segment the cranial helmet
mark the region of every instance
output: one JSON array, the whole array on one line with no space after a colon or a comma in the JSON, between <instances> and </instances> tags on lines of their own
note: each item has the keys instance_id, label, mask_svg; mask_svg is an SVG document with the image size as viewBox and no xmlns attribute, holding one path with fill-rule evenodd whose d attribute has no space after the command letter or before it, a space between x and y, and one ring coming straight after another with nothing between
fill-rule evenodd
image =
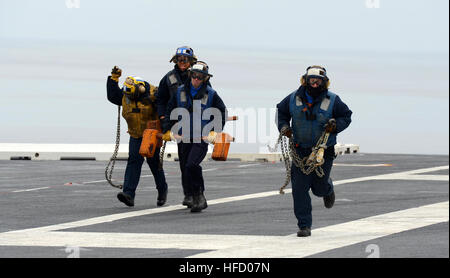
<instances>
[{"instance_id":1,"label":"cranial helmet","mask_svg":"<svg viewBox=\"0 0 450 278\"><path fill-rule=\"evenodd\" d=\"M146 83L142 78L134 76L128 76L125 81L123 85L123 93L131 100L137 100L140 96L140 95L145 93L146 89Z\"/></svg>"},{"instance_id":2,"label":"cranial helmet","mask_svg":"<svg viewBox=\"0 0 450 278\"><path fill-rule=\"evenodd\" d=\"M305 74L301 77L300 81L302 86L306 86L308 83L308 79L311 78L319 78L323 80L324 80L324 84L327 89L329 88L330 82L328 76L327 78L327 73L325 68L321 66L315 65L308 67Z\"/></svg>"},{"instance_id":3,"label":"cranial helmet","mask_svg":"<svg viewBox=\"0 0 450 278\"><path fill-rule=\"evenodd\" d=\"M189 70L190 73L196 72L201 73L206 75L208 77L204 80L206 81L210 79L209 78L213 76L213 75L209 73L209 66L205 63L207 62L199 61L195 63Z\"/></svg>"},{"instance_id":4,"label":"cranial helmet","mask_svg":"<svg viewBox=\"0 0 450 278\"><path fill-rule=\"evenodd\" d=\"M176 64L176 59L174 59L178 56L184 56L188 57L191 62L192 63L196 61L197 59L192 48L188 46L180 46L182 47L178 47L175 54L174 54L169 62L175 62Z\"/></svg>"}]
</instances>

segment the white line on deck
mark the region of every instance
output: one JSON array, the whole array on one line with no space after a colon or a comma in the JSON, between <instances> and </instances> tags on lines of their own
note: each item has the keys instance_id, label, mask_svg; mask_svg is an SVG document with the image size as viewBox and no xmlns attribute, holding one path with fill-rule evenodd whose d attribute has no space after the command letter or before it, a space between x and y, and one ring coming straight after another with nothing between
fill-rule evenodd
<instances>
[{"instance_id":1,"label":"white line on deck","mask_svg":"<svg viewBox=\"0 0 450 278\"><path fill-rule=\"evenodd\" d=\"M357 167L389 167L393 165L391 164L348 164L338 163L334 163L333 166L340 166Z\"/></svg>"},{"instance_id":2,"label":"white line on deck","mask_svg":"<svg viewBox=\"0 0 450 278\"><path fill-rule=\"evenodd\" d=\"M237 167L242 168L249 167L259 165L261 164L246 164L244 165L240 165Z\"/></svg>"},{"instance_id":3,"label":"white line on deck","mask_svg":"<svg viewBox=\"0 0 450 278\"><path fill-rule=\"evenodd\" d=\"M95 181L91 181L83 182L80 184L87 184L102 183L107 181L105 180L97 180Z\"/></svg>"},{"instance_id":4,"label":"white line on deck","mask_svg":"<svg viewBox=\"0 0 450 278\"><path fill-rule=\"evenodd\" d=\"M173 206L162 207L115 214L91 218L83 220L47 226L22 230L24 232L48 232L58 230L62 230L71 228L75 228L111 222L127 218L149 215L153 214L185 209L185 207L181 205L171 205ZM407 175L404 173L426 173L449 168L448 164L447 166L434 167L397 173L373 176L338 181L332 182L336 185L365 181L390 179L386 177L392 177L396 178L403 177L406 179L411 175ZM241 201L250 199L261 198L279 195L279 190L262 192L237 196L221 198L212 200L208 200L208 205L220 204L237 201ZM293 189L286 189L284 193L291 193Z\"/></svg>"},{"instance_id":5,"label":"white line on deck","mask_svg":"<svg viewBox=\"0 0 450 278\"><path fill-rule=\"evenodd\" d=\"M209 169L205 169L201 171L204 172L215 171L219 169L220 168L211 168Z\"/></svg>"},{"instance_id":6,"label":"white line on deck","mask_svg":"<svg viewBox=\"0 0 450 278\"><path fill-rule=\"evenodd\" d=\"M49 187L39 187L41 188L36 188L28 189L20 190L12 191L13 193L26 192L35 191L45 189L51 188Z\"/></svg>"},{"instance_id":7,"label":"white line on deck","mask_svg":"<svg viewBox=\"0 0 450 278\"><path fill-rule=\"evenodd\" d=\"M249 257L254 258L277 257L281 258L310 256L319 253L410 230L449 221L449 201L378 215L313 230L312 236L307 238L299 238L294 234L286 236L259 236L237 235L187 234L122 233L76 232L35 231L31 232L17 231L0 234L0 245L7 246L72 246L98 248L130 248L167 249L171 248L195 250L215 250L197 254L190 257L197 258L211 257L216 258L238 258Z\"/></svg>"},{"instance_id":8,"label":"white line on deck","mask_svg":"<svg viewBox=\"0 0 450 278\"><path fill-rule=\"evenodd\" d=\"M427 180L448 181L450 176L446 175L415 175L418 174L437 171L442 170L449 169L449 165L441 166L421 169L402 172L393 173L389 174L384 174L372 176L355 178L338 181L333 181L334 185L344 184L364 181L377 180Z\"/></svg>"},{"instance_id":9,"label":"white line on deck","mask_svg":"<svg viewBox=\"0 0 450 278\"><path fill-rule=\"evenodd\" d=\"M66 185L82 185L100 183L104 183L108 181L106 180L95 180L95 181L77 182L70 182L64 184ZM204 169L203 172L207 172L219 170L219 168L212 168L208 169ZM258 165L260 164L251 164L247 165L242 165L237 167L247 167L251 166ZM145 178L152 177L154 176L151 174L148 175L141 175L141 178ZM119 182L123 182L123 180L119 180ZM113 182L118 180L112 180ZM18 191L17 192L21 192L22 191ZM16 192L16 191L14 191L12 192ZM50 188L49 186L48 188Z\"/></svg>"},{"instance_id":10,"label":"white line on deck","mask_svg":"<svg viewBox=\"0 0 450 278\"><path fill-rule=\"evenodd\" d=\"M378 215L357 220L312 230L312 237L303 238L299 238L294 234L284 237L280 237L276 239L262 237L256 240L242 241L237 240L235 245L225 249L220 249L191 256L195 258L220 257L234 258L239 257L276 257L280 258L297 257L304 257L347 246L406 231L444 222L449 222L449 201Z\"/></svg>"},{"instance_id":11,"label":"white line on deck","mask_svg":"<svg viewBox=\"0 0 450 278\"><path fill-rule=\"evenodd\" d=\"M339 202L353 202L353 200L342 198L344 199L337 199L334 201Z\"/></svg>"}]
</instances>

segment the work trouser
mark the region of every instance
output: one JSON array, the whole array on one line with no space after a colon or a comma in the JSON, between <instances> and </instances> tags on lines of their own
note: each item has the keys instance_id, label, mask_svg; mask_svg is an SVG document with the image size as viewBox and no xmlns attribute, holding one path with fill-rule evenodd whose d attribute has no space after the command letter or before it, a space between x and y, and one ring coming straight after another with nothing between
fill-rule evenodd
<instances>
[{"instance_id":1,"label":"work trouser","mask_svg":"<svg viewBox=\"0 0 450 278\"><path fill-rule=\"evenodd\" d=\"M180 167L182 175L182 181L183 189L185 196L191 196L199 194L204 192L204 180L202 174L202 168L200 165L203 160L206 156L208 149L208 144L202 141L201 143L184 143L182 142L178 144L178 150Z\"/></svg>"},{"instance_id":2,"label":"work trouser","mask_svg":"<svg viewBox=\"0 0 450 278\"><path fill-rule=\"evenodd\" d=\"M135 195L135 192L139 182L141 174L141 169L144 161L144 157L139 154L139 151L142 140L142 138L137 139L130 136L129 147L129 155L125 173L124 183L123 188L123 192L129 195L134 199ZM157 148L153 157L151 158L146 158L147 163L149 166L154 178L159 195L163 193L168 189L163 169L159 169L160 158L159 157L160 152L160 148Z\"/></svg>"},{"instance_id":3,"label":"work trouser","mask_svg":"<svg viewBox=\"0 0 450 278\"><path fill-rule=\"evenodd\" d=\"M181 181L184 195L187 196L192 196L192 194L190 191L189 184L186 180L186 177L184 173L185 163L183 163L184 159L183 152L182 154L183 147L182 143L178 143L177 145L178 149L178 153L179 163L181 174Z\"/></svg>"},{"instance_id":4,"label":"work trouser","mask_svg":"<svg viewBox=\"0 0 450 278\"><path fill-rule=\"evenodd\" d=\"M301 228L307 227L311 228L312 224L312 210L311 199L309 193L310 188L314 196L321 197L328 196L334 192L333 184L330 178L330 174L334 158L334 147L327 149L324 156L325 161L323 165L321 166L324 172L324 177L318 177L315 171L306 176L293 162L291 169L291 174L292 192L294 204L294 212L298 222L298 227ZM309 156L311 149L296 148L296 152L301 158Z\"/></svg>"}]
</instances>

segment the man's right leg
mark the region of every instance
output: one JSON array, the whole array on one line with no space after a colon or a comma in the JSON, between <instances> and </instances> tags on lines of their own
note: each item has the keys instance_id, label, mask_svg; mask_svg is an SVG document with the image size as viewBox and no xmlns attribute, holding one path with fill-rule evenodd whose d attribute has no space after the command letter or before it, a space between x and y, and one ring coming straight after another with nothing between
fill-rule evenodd
<instances>
[{"instance_id":1,"label":"man's right leg","mask_svg":"<svg viewBox=\"0 0 450 278\"><path fill-rule=\"evenodd\" d=\"M185 168L189 154L191 146L191 144L188 144L181 142L179 143L178 144L178 154L179 162L181 173L181 180L183 189L184 197L182 204L190 208L192 207L193 199L193 195L189 181L186 174L185 173Z\"/></svg>"},{"instance_id":2,"label":"man's right leg","mask_svg":"<svg viewBox=\"0 0 450 278\"><path fill-rule=\"evenodd\" d=\"M309 193L311 181L311 177L308 176L302 173L300 169L293 164L292 165L291 170L291 174L292 192L294 204L294 213L298 221L297 224L300 230L299 231L298 236L309 236L312 223L312 210L311 199Z\"/></svg>"},{"instance_id":3,"label":"man's right leg","mask_svg":"<svg viewBox=\"0 0 450 278\"><path fill-rule=\"evenodd\" d=\"M130 136L129 147L129 155L124 178L123 192L120 192L117 196L117 198L128 206L134 206L135 192L139 182L140 178L142 165L145 159L139 154L139 150L142 139L137 139Z\"/></svg>"},{"instance_id":4,"label":"man's right leg","mask_svg":"<svg viewBox=\"0 0 450 278\"><path fill-rule=\"evenodd\" d=\"M166 180L164 171L160 166L160 148L157 148L153 157L151 158L147 158L147 163L149 166L154 178L156 184L156 188L158 192L157 202L157 206L161 206L165 204L167 200L167 196L168 188Z\"/></svg>"},{"instance_id":5,"label":"man's right leg","mask_svg":"<svg viewBox=\"0 0 450 278\"><path fill-rule=\"evenodd\" d=\"M193 205L190 212L199 212L207 207L207 202L204 193L205 188L204 183L202 172L202 168L200 165L207 153L208 149L208 144L204 142L200 143L193 143L187 160L186 166L186 173L190 181L191 189L194 195L193 200Z\"/></svg>"}]
</instances>

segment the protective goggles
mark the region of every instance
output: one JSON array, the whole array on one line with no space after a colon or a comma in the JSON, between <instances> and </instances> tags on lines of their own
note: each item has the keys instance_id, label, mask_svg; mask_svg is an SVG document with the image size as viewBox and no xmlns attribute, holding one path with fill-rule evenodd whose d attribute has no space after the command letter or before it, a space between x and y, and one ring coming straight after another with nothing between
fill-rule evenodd
<instances>
[{"instance_id":1,"label":"protective goggles","mask_svg":"<svg viewBox=\"0 0 450 278\"><path fill-rule=\"evenodd\" d=\"M184 56L176 56L174 60L175 60L176 63L189 63L189 59L190 60L188 57Z\"/></svg>"},{"instance_id":2,"label":"protective goggles","mask_svg":"<svg viewBox=\"0 0 450 278\"><path fill-rule=\"evenodd\" d=\"M205 74L193 72L191 76L192 79L196 79L201 81L205 80L207 76Z\"/></svg>"},{"instance_id":3,"label":"protective goggles","mask_svg":"<svg viewBox=\"0 0 450 278\"><path fill-rule=\"evenodd\" d=\"M309 85L318 85L318 86L322 85L324 81L322 80L324 79L320 78L311 77L307 79L309 80L308 81Z\"/></svg>"}]
</instances>

